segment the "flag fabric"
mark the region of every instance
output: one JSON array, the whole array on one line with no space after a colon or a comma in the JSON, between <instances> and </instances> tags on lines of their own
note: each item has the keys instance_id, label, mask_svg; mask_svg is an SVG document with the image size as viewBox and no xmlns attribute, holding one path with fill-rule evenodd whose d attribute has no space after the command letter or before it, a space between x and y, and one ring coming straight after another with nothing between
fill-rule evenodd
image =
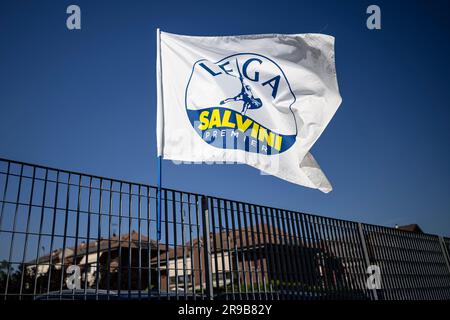
<instances>
[{"instance_id":1,"label":"flag fabric","mask_svg":"<svg viewBox=\"0 0 450 320\"><path fill-rule=\"evenodd\" d=\"M288 35L280 34L204 37L171 34L157 30L157 141L158 155L165 159L189 162L245 163L262 171L293 183L328 192L333 188L309 151L333 117L341 102L336 76L334 56L334 37L321 34L298 34Z\"/></svg>"}]
</instances>

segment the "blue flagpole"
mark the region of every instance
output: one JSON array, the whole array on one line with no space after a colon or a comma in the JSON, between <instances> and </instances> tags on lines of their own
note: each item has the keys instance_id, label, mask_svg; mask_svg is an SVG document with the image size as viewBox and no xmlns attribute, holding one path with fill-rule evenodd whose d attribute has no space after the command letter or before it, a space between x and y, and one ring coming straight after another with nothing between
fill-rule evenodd
<instances>
[{"instance_id":1,"label":"blue flagpole","mask_svg":"<svg viewBox=\"0 0 450 320\"><path fill-rule=\"evenodd\" d=\"M160 147L159 142L161 142L157 138L158 142L157 170L157 237L158 241L161 240L161 200L162 170L162 153L159 149ZM156 32L157 48L156 71L157 93L157 109L158 111L161 106L162 99L161 94L162 94L161 87L161 75L160 40L160 30L161 29L157 28ZM157 131L159 130L161 125L160 120L159 113L157 112Z\"/></svg>"},{"instance_id":2,"label":"blue flagpole","mask_svg":"<svg viewBox=\"0 0 450 320\"><path fill-rule=\"evenodd\" d=\"M157 214L157 234L158 240L161 240L161 196L162 166L162 156L158 156L157 163Z\"/></svg>"}]
</instances>

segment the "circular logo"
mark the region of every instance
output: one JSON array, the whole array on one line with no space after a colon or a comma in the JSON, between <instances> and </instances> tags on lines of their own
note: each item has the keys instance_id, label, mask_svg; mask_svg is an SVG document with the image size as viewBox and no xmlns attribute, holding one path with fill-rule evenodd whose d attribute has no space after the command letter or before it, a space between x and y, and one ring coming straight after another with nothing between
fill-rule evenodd
<instances>
[{"instance_id":1,"label":"circular logo","mask_svg":"<svg viewBox=\"0 0 450 320\"><path fill-rule=\"evenodd\" d=\"M255 53L238 53L224 58L216 62L202 59L194 63L186 89L185 98L185 105L189 119L194 129L205 142L215 147L225 149L232 149L269 155L279 154L289 149L295 142L297 134L297 126L294 114L291 108L296 99L285 74L278 64L271 59Z\"/></svg>"}]
</instances>

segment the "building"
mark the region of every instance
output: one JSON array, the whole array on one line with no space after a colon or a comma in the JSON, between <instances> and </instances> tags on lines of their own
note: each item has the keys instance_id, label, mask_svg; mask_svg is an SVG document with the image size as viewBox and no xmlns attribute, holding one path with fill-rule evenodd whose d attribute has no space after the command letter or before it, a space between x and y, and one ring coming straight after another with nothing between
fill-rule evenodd
<instances>
[{"instance_id":1,"label":"building","mask_svg":"<svg viewBox=\"0 0 450 320\"><path fill-rule=\"evenodd\" d=\"M53 291L64 289L68 286L61 278L63 267L67 278L67 268L72 265L78 266L81 288L91 288L109 290L157 290L163 292L199 292L206 288L205 257L203 238L197 238L174 247L150 239L133 231L132 233L120 236L114 235L109 239L84 243L72 248L58 249L27 264L27 276L36 279L38 286ZM213 284L216 293L233 287L237 290L249 290L256 286L273 292L282 288L298 288L338 287L344 279L344 265L338 256L333 251L328 241L311 241L307 243L277 228L264 224L251 227L210 233L211 255L210 259Z\"/></svg>"}]
</instances>

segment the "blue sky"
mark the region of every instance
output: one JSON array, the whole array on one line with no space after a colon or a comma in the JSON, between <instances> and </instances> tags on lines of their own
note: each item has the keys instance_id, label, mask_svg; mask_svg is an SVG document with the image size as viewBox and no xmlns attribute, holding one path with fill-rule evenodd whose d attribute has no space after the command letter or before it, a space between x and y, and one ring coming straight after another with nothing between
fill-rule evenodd
<instances>
[{"instance_id":1,"label":"blue sky","mask_svg":"<svg viewBox=\"0 0 450 320\"><path fill-rule=\"evenodd\" d=\"M329 1L219 1L3 1L0 6L0 157L151 184L156 184L155 89L155 28L160 27L163 31L192 35L219 35L265 33L326 33L336 37L336 68L343 103L334 118L312 150L335 189L328 194L294 185L274 177L260 175L258 170L242 165L175 165L165 160L163 184L168 187L357 221L386 225L419 223L426 232L450 235L450 127L450 120L449 5L443 1ZM82 14L82 31L69 31L66 27L66 9L69 4L79 4ZM379 4L382 14L382 30L371 31L366 28L366 7L371 4Z\"/></svg>"}]
</instances>

